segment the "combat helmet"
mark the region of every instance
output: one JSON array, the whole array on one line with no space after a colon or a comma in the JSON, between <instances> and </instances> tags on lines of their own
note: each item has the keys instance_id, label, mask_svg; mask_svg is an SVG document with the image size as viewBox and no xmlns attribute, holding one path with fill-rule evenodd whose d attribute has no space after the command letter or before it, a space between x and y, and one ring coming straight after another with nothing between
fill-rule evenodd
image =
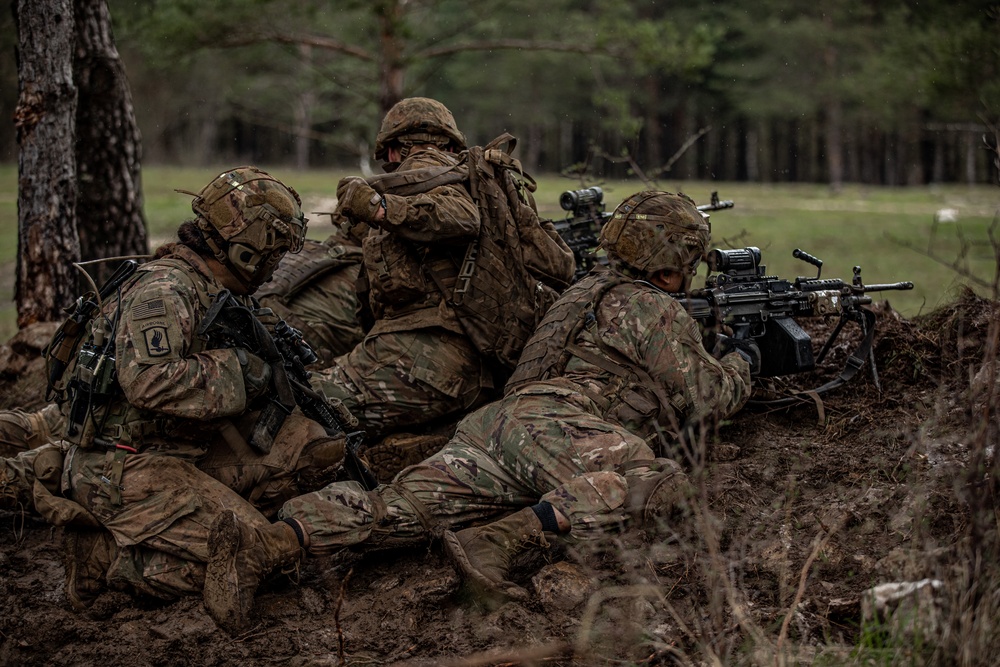
<instances>
[{"instance_id":1,"label":"combat helmet","mask_svg":"<svg viewBox=\"0 0 1000 667\"><path fill-rule=\"evenodd\" d=\"M452 113L445 105L433 99L420 97L405 98L397 103L386 113L377 136L374 155L375 159L384 161L388 160L388 149L391 144L396 143L402 144L405 148L415 143L432 143L442 147L450 145L457 151L466 149L466 140L464 134L459 131Z\"/></svg>"},{"instance_id":2,"label":"combat helmet","mask_svg":"<svg viewBox=\"0 0 1000 667\"><path fill-rule=\"evenodd\" d=\"M624 264L640 277L647 277L663 270L676 271L686 275L694 275L701 260L707 251L710 240L710 223L687 195L658 191L645 191L633 195L619 205L600 231L600 246L607 251L610 259Z\"/></svg>"},{"instance_id":3,"label":"combat helmet","mask_svg":"<svg viewBox=\"0 0 1000 667\"><path fill-rule=\"evenodd\" d=\"M254 290L269 279L280 259L287 252L297 253L302 249L307 223L301 209L301 200L293 188L282 183L267 173L253 166L244 166L223 172L198 193L192 202L192 209L197 216L196 223L204 233L205 240L217 259L228 267L239 280ZM217 242L219 238L226 243L222 246Z\"/></svg>"}]
</instances>

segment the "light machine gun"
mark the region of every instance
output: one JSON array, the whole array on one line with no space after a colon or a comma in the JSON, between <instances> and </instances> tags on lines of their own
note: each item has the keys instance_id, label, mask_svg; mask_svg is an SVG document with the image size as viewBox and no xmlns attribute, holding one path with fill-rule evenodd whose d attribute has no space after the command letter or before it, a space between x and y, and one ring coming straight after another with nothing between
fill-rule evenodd
<instances>
[{"instance_id":1,"label":"light machine gun","mask_svg":"<svg viewBox=\"0 0 1000 667\"><path fill-rule=\"evenodd\" d=\"M197 333L206 338L213 347L241 347L260 357L272 367L272 392L255 425L248 441L252 447L262 453L269 452L274 439L288 414L298 405L305 416L319 423L330 436L345 435L345 454L344 467L351 476L370 490L377 486L377 481L357 452L364 440L364 433L356 428L359 422L344 406L332 403L309 385L310 372L305 367L317 361L317 357L300 332L281 320L275 325L273 336L249 308L236 300L228 290L221 290L207 313Z\"/></svg>"},{"instance_id":2,"label":"light machine gun","mask_svg":"<svg viewBox=\"0 0 1000 667\"><path fill-rule=\"evenodd\" d=\"M823 360L848 321L858 323L862 333L861 342L838 377L812 391L819 394L848 382L869 358L876 386L880 387L871 347L877 319L872 311L863 307L872 303L870 292L913 289L913 282L864 285L860 266L855 266L852 282L821 277L823 261L799 249L793 251L792 256L818 268L816 278L796 277L793 281L766 275L766 267L761 264L761 251L756 246L741 249L715 249L709 252L708 265L715 273L708 278L704 288L690 290L686 297L679 300L695 319L708 326L725 325L732 329L732 337L737 340L751 340L759 347L761 360L760 377L775 377L811 371ZM816 356L809 336L796 321L797 317L839 315L839 321ZM790 397L758 403L776 407L799 402L799 398Z\"/></svg>"},{"instance_id":3,"label":"light machine gun","mask_svg":"<svg viewBox=\"0 0 1000 667\"><path fill-rule=\"evenodd\" d=\"M553 222L555 229L573 252L576 263L576 271L573 278L574 282L587 274L596 265L607 265L607 259L605 255L597 253L600 231L606 221L611 217L612 213L605 210L603 190L599 187L595 186L585 189L566 191L560 195L560 207L569 213L564 220ZM699 211L706 212L731 208L735 205L732 200L719 200L717 192L712 192L710 204L696 206Z\"/></svg>"}]
</instances>

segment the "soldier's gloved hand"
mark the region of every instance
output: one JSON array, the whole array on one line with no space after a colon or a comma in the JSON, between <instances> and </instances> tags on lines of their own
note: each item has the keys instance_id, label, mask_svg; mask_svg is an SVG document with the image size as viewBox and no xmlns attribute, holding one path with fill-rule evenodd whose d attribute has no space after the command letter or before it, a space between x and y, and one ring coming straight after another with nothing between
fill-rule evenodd
<instances>
[{"instance_id":1,"label":"soldier's gloved hand","mask_svg":"<svg viewBox=\"0 0 1000 667\"><path fill-rule=\"evenodd\" d=\"M243 375L248 403L262 395L269 389L271 382L272 370L269 364L259 357L242 348L235 349Z\"/></svg>"},{"instance_id":2,"label":"soldier's gloved hand","mask_svg":"<svg viewBox=\"0 0 1000 667\"><path fill-rule=\"evenodd\" d=\"M721 333L716 335L716 340L713 355L720 359L727 354L734 352L738 353L750 366L750 372L751 376L755 376L759 374L761 367L761 355L760 350L756 343L748 339L738 339Z\"/></svg>"},{"instance_id":3,"label":"soldier's gloved hand","mask_svg":"<svg viewBox=\"0 0 1000 667\"><path fill-rule=\"evenodd\" d=\"M270 307L261 307L252 311L254 316L260 321L273 336L275 326L282 320Z\"/></svg>"},{"instance_id":4,"label":"soldier's gloved hand","mask_svg":"<svg viewBox=\"0 0 1000 667\"><path fill-rule=\"evenodd\" d=\"M341 180L338 185L337 192L338 201L336 211L357 221L365 222L373 227L378 227L377 222L385 217L385 199L372 188L368 184L364 179L357 177L348 177Z\"/></svg>"}]
</instances>

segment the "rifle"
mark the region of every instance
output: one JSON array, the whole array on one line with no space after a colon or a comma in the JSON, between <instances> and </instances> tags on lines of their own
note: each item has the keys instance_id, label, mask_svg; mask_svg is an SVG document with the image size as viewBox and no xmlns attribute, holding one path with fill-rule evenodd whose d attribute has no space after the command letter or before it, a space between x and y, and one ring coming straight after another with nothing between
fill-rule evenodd
<instances>
[{"instance_id":1,"label":"rifle","mask_svg":"<svg viewBox=\"0 0 1000 667\"><path fill-rule=\"evenodd\" d=\"M330 436L345 436L345 470L370 491L379 483L359 455L358 450L364 439L364 432L357 430L358 420L341 404L332 402L309 385L310 372L305 367L317 361L317 357L300 332L281 320L275 325L273 336L248 307L236 300L228 290L222 290L217 295L198 330L198 335L204 337L215 347L242 347L262 358L271 365L273 394L261 412L248 441L253 448L264 454L270 451L273 441L284 421L297 405L305 416L321 424Z\"/></svg>"},{"instance_id":2,"label":"rifle","mask_svg":"<svg viewBox=\"0 0 1000 667\"><path fill-rule=\"evenodd\" d=\"M799 249L793 251L792 256L818 268L816 278L796 277L793 281L766 275L766 267L761 264L761 251L756 246L740 249L713 249L708 256L709 269L717 273L706 278L705 288L691 290L680 302L695 319L708 326L726 325L732 329L734 339L751 340L759 347L761 355L760 377L774 377L811 371L822 361L848 322L858 323L862 333L861 342L838 377L813 391L822 393L844 384L869 360L877 388L881 391L871 345L874 336L876 317L872 311L863 307L872 303L870 292L913 289L913 282L864 285L860 266L854 266L851 283L838 279L821 279L823 261ZM811 338L796 322L797 317L837 315L840 319L818 353L814 355ZM795 403L799 398L791 397L767 401L758 401L757 404L778 407Z\"/></svg>"},{"instance_id":3,"label":"rifle","mask_svg":"<svg viewBox=\"0 0 1000 667\"><path fill-rule=\"evenodd\" d=\"M585 189L566 191L560 195L560 207L568 213L566 219L553 222L555 229L574 253L577 268L573 278L574 282L587 274L596 264L607 266L607 257L603 254L597 255L600 231L606 221L612 216L612 212L605 212L603 189L596 186ZM712 191L710 204L696 206L698 210L704 212L733 208L735 203L730 200L720 200L717 192Z\"/></svg>"}]
</instances>

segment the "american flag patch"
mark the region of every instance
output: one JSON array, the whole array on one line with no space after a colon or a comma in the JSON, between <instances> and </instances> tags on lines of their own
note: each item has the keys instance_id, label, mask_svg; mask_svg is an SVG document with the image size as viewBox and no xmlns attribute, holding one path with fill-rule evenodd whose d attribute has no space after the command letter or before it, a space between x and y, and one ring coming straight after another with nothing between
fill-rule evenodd
<instances>
[{"instance_id":1,"label":"american flag patch","mask_svg":"<svg viewBox=\"0 0 1000 667\"><path fill-rule=\"evenodd\" d=\"M155 299L143 303L133 308L132 314L133 318L138 320L161 316L165 315L165 307L163 299Z\"/></svg>"}]
</instances>

